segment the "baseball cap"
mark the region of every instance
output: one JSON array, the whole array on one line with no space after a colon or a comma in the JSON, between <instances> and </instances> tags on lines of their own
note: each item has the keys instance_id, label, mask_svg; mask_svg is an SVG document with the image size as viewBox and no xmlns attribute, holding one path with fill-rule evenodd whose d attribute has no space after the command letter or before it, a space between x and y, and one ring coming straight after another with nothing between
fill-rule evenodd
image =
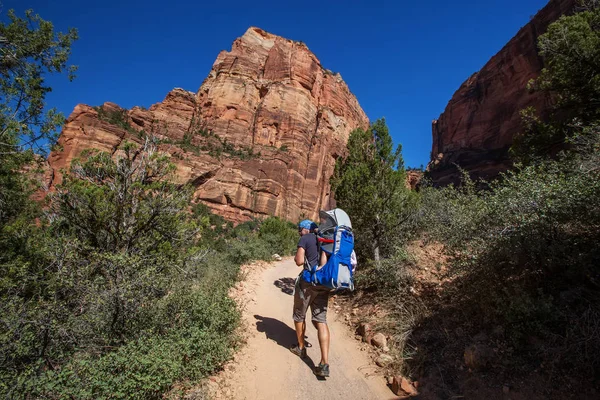
<instances>
[{"instance_id":1,"label":"baseball cap","mask_svg":"<svg viewBox=\"0 0 600 400\"><path fill-rule=\"evenodd\" d=\"M313 221L307 219L302 221L298 224L298 228L301 229L305 229L312 230L318 227L317 226Z\"/></svg>"}]
</instances>

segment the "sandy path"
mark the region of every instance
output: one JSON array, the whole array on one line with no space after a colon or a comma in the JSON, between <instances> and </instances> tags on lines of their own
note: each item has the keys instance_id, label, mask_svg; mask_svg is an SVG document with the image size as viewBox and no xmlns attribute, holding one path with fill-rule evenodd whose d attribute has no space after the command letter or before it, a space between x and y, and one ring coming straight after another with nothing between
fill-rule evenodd
<instances>
[{"instance_id":1,"label":"sandy path","mask_svg":"<svg viewBox=\"0 0 600 400\"><path fill-rule=\"evenodd\" d=\"M281 399L388 399L395 398L387 387L383 376L373 376L374 366L366 353L359 350L358 343L330 306L328 317L331 334L330 362L331 376L325 380L319 379L312 372L313 364L319 362L320 355L316 331L310 322L307 328L308 339L313 345L308 351L309 359L304 361L291 353L287 348L296 341L292 318L292 292L294 280L299 271L290 258L273 265L250 272L247 279L238 290L243 291L242 301L247 342L220 376L213 380L215 398L256 400Z\"/></svg>"}]
</instances>

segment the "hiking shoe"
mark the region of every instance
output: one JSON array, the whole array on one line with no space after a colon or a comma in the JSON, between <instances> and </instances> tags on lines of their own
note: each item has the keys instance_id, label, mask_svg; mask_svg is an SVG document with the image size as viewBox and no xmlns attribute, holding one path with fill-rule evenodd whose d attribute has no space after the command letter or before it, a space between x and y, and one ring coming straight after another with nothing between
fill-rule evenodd
<instances>
[{"instance_id":1,"label":"hiking shoe","mask_svg":"<svg viewBox=\"0 0 600 400\"><path fill-rule=\"evenodd\" d=\"M319 365L315 367L314 374L321 377L330 377L329 364L323 364L319 363Z\"/></svg>"},{"instance_id":2,"label":"hiking shoe","mask_svg":"<svg viewBox=\"0 0 600 400\"><path fill-rule=\"evenodd\" d=\"M302 348L299 347L299 344L296 344L291 347L290 346L290 351L301 358L306 358L307 356L307 352L306 347Z\"/></svg>"}]
</instances>

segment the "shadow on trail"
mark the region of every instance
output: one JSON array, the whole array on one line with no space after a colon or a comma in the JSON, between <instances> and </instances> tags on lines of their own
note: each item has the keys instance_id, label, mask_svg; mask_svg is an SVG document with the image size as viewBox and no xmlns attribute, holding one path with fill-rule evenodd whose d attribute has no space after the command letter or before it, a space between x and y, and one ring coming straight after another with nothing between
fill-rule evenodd
<instances>
[{"instance_id":1,"label":"shadow on trail","mask_svg":"<svg viewBox=\"0 0 600 400\"><path fill-rule=\"evenodd\" d=\"M296 334L295 330L291 328L286 324L276 319L258 315L254 315L255 319L257 320L256 325L258 331L265 333L267 339L271 339L272 340L289 351L289 348L297 342ZM311 358L308 356L302 360L313 372L315 368L315 365ZM324 378L314 376L319 380L324 380ZM290 352L290 357L297 357Z\"/></svg>"},{"instance_id":2,"label":"shadow on trail","mask_svg":"<svg viewBox=\"0 0 600 400\"><path fill-rule=\"evenodd\" d=\"M276 287L280 288L282 292L289 295L293 295L293 292L295 284L295 278L286 277L285 278L281 278L275 281L274 284Z\"/></svg>"}]
</instances>

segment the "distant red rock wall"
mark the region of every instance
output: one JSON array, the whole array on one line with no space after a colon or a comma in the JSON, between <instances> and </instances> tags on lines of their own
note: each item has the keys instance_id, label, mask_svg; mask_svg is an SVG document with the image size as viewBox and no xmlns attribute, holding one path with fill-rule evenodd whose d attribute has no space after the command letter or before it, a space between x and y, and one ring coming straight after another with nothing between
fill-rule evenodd
<instances>
[{"instance_id":1,"label":"distant red rock wall","mask_svg":"<svg viewBox=\"0 0 600 400\"><path fill-rule=\"evenodd\" d=\"M416 190L421 182L423 178L424 173L420 170L409 170L407 171L406 180L406 187L412 190Z\"/></svg>"},{"instance_id":2,"label":"distant red rock wall","mask_svg":"<svg viewBox=\"0 0 600 400\"><path fill-rule=\"evenodd\" d=\"M350 132L357 127L368 128L369 120L341 77L323 68L314 54L302 43L289 40L270 34L258 28L251 28L235 41L230 52L223 51L218 56L209 74L196 94L180 89L172 90L164 100L147 110L137 107L125 111L112 103L105 103L100 110L84 105L78 105L68 119L58 141L60 150L50 154L49 161L53 174L52 186L61 183L60 168L68 168L72 160L87 148L94 148L114 153L123 140L141 142L143 135L152 134L163 140L160 149L171 155L177 167L176 179L182 183L189 183L195 186L195 200L204 202L216 212L230 220L238 222L260 215L275 215L295 221L302 215L316 219L319 210L332 206L329 181L334 169L336 159L344 154ZM122 113L129 129L107 122L106 114Z\"/></svg>"},{"instance_id":3,"label":"distant red rock wall","mask_svg":"<svg viewBox=\"0 0 600 400\"><path fill-rule=\"evenodd\" d=\"M537 38L546 31L548 25L557 20L562 15L571 12L578 3L574 0L551 0L536 16L518 32L516 36L477 73L471 76L457 91L438 120L433 121L433 144L429 168L432 179L436 183L442 185L458 181L460 175L454 163L469 172L473 178L491 178L511 166L508 154L514 135L520 132L521 128L520 110L532 106L542 112L548 108L548 98L542 93L530 93L526 88L528 81L538 76L543 67L543 62L537 51Z\"/></svg>"}]
</instances>

